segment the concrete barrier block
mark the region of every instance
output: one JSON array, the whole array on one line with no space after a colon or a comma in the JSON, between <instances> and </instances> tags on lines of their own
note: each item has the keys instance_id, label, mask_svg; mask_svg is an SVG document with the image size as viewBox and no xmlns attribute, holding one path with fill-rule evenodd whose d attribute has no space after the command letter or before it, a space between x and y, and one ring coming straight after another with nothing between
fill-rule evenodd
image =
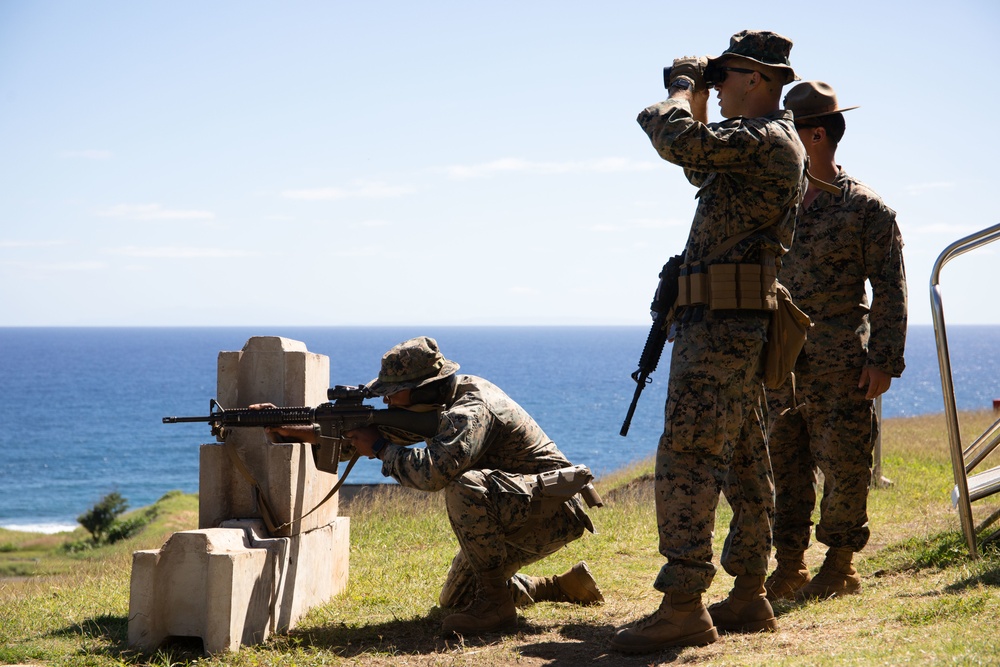
<instances>
[{"instance_id":1,"label":"concrete barrier block","mask_svg":"<svg viewBox=\"0 0 1000 667\"><path fill-rule=\"evenodd\" d=\"M128 636L129 645L147 651L154 651L167 639L173 637L196 637L202 640L205 652L210 654L237 649L240 645L262 642L271 632L271 593L275 588L273 569L268 567L268 550L252 547L243 529L217 529L175 532L159 551L135 551L131 579Z\"/></svg>"}]
</instances>

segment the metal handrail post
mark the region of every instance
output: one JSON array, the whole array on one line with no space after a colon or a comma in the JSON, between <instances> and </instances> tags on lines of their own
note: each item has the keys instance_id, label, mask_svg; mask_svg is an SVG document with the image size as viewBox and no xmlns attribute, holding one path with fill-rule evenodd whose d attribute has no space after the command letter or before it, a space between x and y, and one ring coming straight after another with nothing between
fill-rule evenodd
<instances>
[{"instance_id":1,"label":"metal handrail post","mask_svg":"<svg viewBox=\"0 0 1000 667\"><path fill-rule=\"evenodd\" d=\"M1000 238L1000 225L995 225L976 233L965 237L951 244L939 255L932 269L930 281L930 299L937 349L952 465L959 498L959 512L963 531L972 559L979 558L968 486L968 481L959 427L945 323L939 283L941 270L948 261L965 253Z\"/></svg>"}]
</instances>

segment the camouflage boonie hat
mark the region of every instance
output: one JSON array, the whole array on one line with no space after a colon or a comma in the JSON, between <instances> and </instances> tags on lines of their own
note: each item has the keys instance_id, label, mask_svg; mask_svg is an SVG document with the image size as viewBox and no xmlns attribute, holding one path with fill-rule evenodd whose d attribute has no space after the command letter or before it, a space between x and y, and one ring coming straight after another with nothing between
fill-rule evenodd
<instances>
[{"instance_id":1,"label":"camouflage boonie hat","mask_svg":"<svg viewBox=\"0 0 1000 667\"><path fill-rule=\"evenodd\" d=\"M446 359L440 352L436 341L429 337L418 337L406 341L395 346L383 355L379 376L366 386L374 395L386 396L408 388L413 389L453 374L459 369L459 364Z\"/></svg>"},{"instance_id":2,"label":"camouflage boonie hat","mask_svg":"<svg viewBox=\"0 0 1000 667\"><path fill-rule=\"evenodd\" d=\"M788 83L799 78L794 72L790 64L789 56L792 45L792 40L773 32L753 30L742 30L731 37L729 48L717 57L708 59L708 67L719 66L723 60L739 59L780 69L786 74L786 80L782 83Z\"/></svg>"},{"instance_id":3,"label":"camouflage boonie hat","mask_svg":"<svg viewBox=\"0 0 1000 667\"><path fill-rule=\"evenodd\" d=\"M785 95L784 104L785 109L793 111L796 121L838 113L858 108L858 106L840 108L833 87L821 81L806 81L795 86Z\"/></svg>"}]
</instances>

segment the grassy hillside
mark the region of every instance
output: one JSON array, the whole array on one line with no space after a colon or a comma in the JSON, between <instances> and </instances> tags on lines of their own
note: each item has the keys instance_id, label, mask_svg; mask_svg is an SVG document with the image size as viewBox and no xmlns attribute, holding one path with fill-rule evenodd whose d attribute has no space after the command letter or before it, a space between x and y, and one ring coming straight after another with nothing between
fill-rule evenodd
<instances>
[{"instance_id":1,"label":"grassy hillside","mask_svg":"<svg viewBox=\"0 0 1000 667\"><path fill-rule=\"evenodd\" d=\"M71 665L171 665L195 662L212 665L554 665L567 667L591 662L606 666L687 663L703 665L1000 665L1000 640L994 630L1000 614L1000 550L988 545L979 561L969 560L948 495L953 484L943 416L888 420L884 426L883 473L895 484L871 493L872 541L858 559L865 589L860 595L820 602L777 605L781 627L777 634L726 637L708 647L673 650L642 657L626 657L608 650L613 630L653 610L661 597L650 586L662 559L658 553L648 463L599 481L607 505L593 514L598 530L527 570L530 574L558 574L580 559L587 560L605 593L606 604L589 608L545 602L523 611L517 633L456 641L436 636L443 613L435 604L443 577L456 548L440 495L381 492L360 497L344 509L351 517L351 572L346 593L310 613L291 633L229 655L201 658L199 641L171 642L152 655L137 655L126 643L131 552L160 546L170 532L196 526L197 501L193 496L167 495L155 521L142 535L126 543L72 557L59 554L54 543L67 538L0 532L0 564L6 573L47 575L0 579L0 663ZM986 412L961 415L966 436L977 436L996 416ZM725 597L732 580L721 570L708 595L708 603ZM722 502L718 516L717 553L725 536L730 511ZM1000 499L975 505L978 520L1000 508ZM814 569L821 563L823 548L812 548L807 556Z\"/></svg>"}]
</instances>

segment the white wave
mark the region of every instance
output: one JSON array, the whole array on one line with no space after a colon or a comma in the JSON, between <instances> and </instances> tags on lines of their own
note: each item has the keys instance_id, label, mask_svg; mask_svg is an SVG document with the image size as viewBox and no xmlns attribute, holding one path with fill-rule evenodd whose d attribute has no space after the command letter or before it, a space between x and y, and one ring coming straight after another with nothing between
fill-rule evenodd
<instances>
[{"instance_id":1,"label":"white wave","mask_svg":"<svg viewBox=\"0 0 1000 667\"><path fill-rule=\"evenodd\" d=\"M33 532L47 534L54 534L64 532L71 532L77 528L79 524L59 523L31 523L21 524L10 523L1 525L0 527L9 530L23 532Z\"/></svg>"}]
</instances>

